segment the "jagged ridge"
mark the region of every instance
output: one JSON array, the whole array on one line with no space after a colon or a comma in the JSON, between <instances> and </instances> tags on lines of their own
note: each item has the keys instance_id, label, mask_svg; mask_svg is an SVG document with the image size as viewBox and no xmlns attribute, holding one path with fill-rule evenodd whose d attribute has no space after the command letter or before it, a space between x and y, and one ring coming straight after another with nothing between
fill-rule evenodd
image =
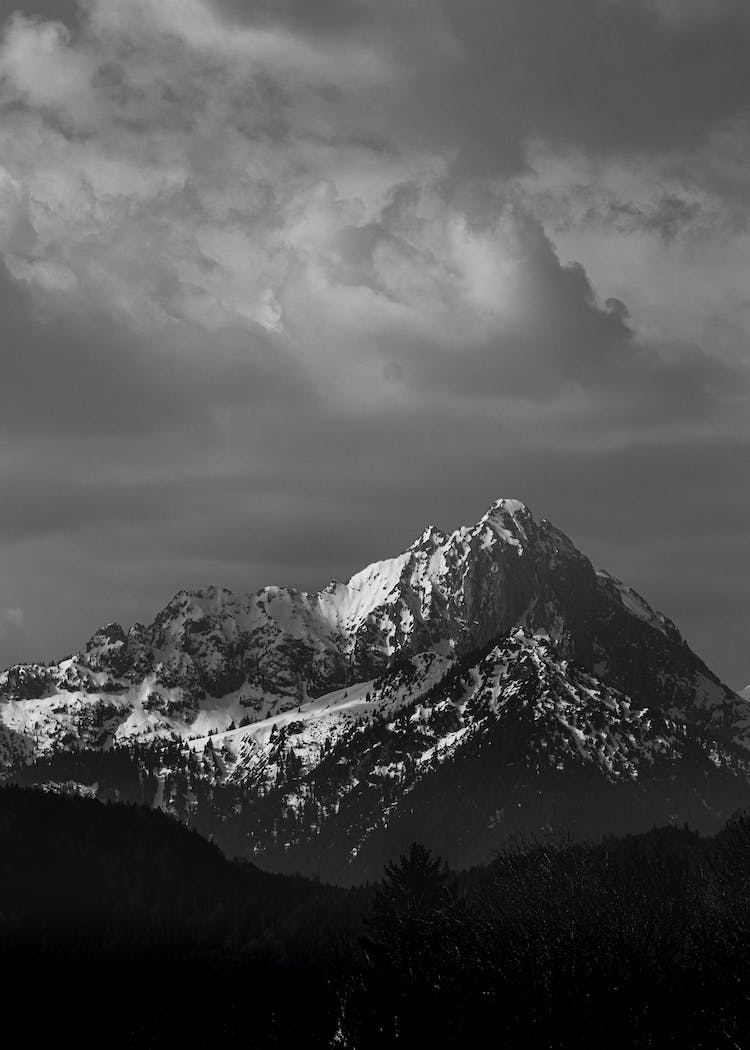
<instances>
[{"instance_id":1,"label":"jagged ridge","mask_svg":"<svg viewBox=\"0 0 750 1050\"><path fill-rule=\"evenodd\" d=\"M18 665L0 675L0 759L8 770L73 752L102 755L129 745L156 786L147 801L220 826L234 849L277 859L300 858L315 837L326 841L334 814L342 838L341 860L356 858L411 795L423 797L443 760L479 763L475 752L498 741L504 756L512 740L512 762L540 781L552 771L572 783L582 768L608 784L640 782L666 763L673 772L689 761L722 785L708 811L725 809L727 782L740 799L746 790L747 703L720 682L688 648L675 625L615 577L596 571L565 535L514 500L498 500L476 524L446 534L431 525L402 555L369 565L344 584L333 582L316 594L272 586L245 597L217 588L178 594L149 626L108 624L94 634L84 651L56 665ZM481 813L472 852L485 850L491 834L512 825L505 803ZM388 790L362 792L360 770L386 786ZM197 784L209 787L201 817L195 802ZM393 762L382 757L401 748L409 758ZM169 762L159 758L158 741L172 748ZM347 825L346 808L361 815ZM533 820L545 825L543 805Z\"/></svg>"}]
</instances>

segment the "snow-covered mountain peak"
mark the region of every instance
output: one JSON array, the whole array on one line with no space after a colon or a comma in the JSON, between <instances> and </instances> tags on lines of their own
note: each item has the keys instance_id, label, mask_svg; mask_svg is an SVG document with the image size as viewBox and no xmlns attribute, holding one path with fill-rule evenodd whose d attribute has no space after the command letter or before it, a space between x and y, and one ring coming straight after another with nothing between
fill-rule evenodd
<instances>
[{"instance_id":1,"label":"snow-covered mountain peak","mask_svg":"<svg viewBox=\"0 0 750 1050\"><path fill-rule=\"evenodd\" d=\"M683 719L750 742L750 719L745 701L723 686L687 648L675 627L629 587L605 573L598 574L569 538L545 520L538 522L518 499L497 499L477 522L446 533L431 524L403 553L371 563L345 582L332 582L316 594L274 585L243 596L220 586L179 591L149 625L136 624L127 631L114 621L101 627L79 653L57 664L18 666L0 674L0 722L17 735L28 753L46 754L76 746L107 748L122 742L181 739L279 717L386 676L430 654L451 663L494 645L509 646L518 631L537 642L526 644L527 663L519 662L519 674L526 673L546 642L545 666L573 664L633 698L636 705L681 709ZM370 684L363 693L377 694Z\"/></svg>"},{"instance_id":2,"label":"snow-covered mountain peak","mask_svg":"<svg viewBox=\"0 0 750 1050\"><path fill-rule=\"evenodd\" d=\"M448 535L441 529L434 524L430 524L425 528L421 534L410 546L410 550L426 548L433 548L444 545Z\"/></svg>"},{"instance_id":3,"label":"snow-covered mountain peak","mask_svg":"<svg viewBox=\"0 0 750 1050\"><path fill-rule=\"evenodd\" d=\"M529 538L529 530L536 528L533 516L527 506L517 499L499 498L490 505L478 522L458 527L449 533L433 524L428 525L409 548L409 552L425 549L432 551L438 548L455 549L469 544L489 526L499 538L515 546Z\"/></svg>"},{"instance_id":4,"label":"snow-covered mountain peak","mask_svg":"<svg viewBox=\"0 0 750 1050\"><path fill-rule=\"evenodd\" d=\"M181 589L168 604L167 608L198 608L207 613L221 612L235 603L237 598L234 592L223 586L208 585L203 587L194 589Z\"/></svg>"},{"instance_id":5,"label":"snow-covered mountain peak","mask_svg":"<svg viewBox=\"0 0 750 1050\"><path fill-rule=\"evenodd\" d=\"M511 828L521 808L538 806L541 821L575 783L566 821L618 784L625 813L647 792L655 805L638 819L648 827L656 815L689 814L688 803L664 797L665 785L686 778L700 812L717 811L750 787L750 688L743 698L722 684L687 646L676 627L628 585L594 568L568 537L515 499L499 499L474 523L446 533L431 524L409 547L315 593L272 585L247 595L216 586L178 592L149 625L104 623L81 651L56 664L25 664L0 673L0 775L48 776L55 781L110 782L117 793L126 789L122 771L131 760L137 767L126 790L141 791L145 800L224 834L254 855L292 864L319 840L323 869L332 850L342 849L346 864L392 823L406 834L413 818L420 836L431 820L444 824L446 806L455 805L456 857L466 863L467 828L475 822L476 861L492 846L493 828Z\"/></svg>"},{"instance_id":6,"label":"snow-covered mountain peak","mask_svg":"<svg viewBox=\"0 0 750 1050\"><path fill-rule=\"evenodd\" d=\"M127 639L126 634L122 626L118 623L114 621L110 621L99 628L92 636L89 640L86 646L87 652L105 645L113 645L119 643L125 643Z\"/></svg>"},{"instance_id":7,"label":"snow-covered mountain peak","mask_svg":"<svg viewBox=\"0 0 750 1050\"><path fill-rule=\"evenodd\" d=\"M529 508L520 500L513 498L507 498L501 497L492 502L483 516L484 518L493 517L508 517L521 520L528 519L533 517Z\"/></svg>"},{"instance_id":8,"label":"snow-covered mountain peak","mask_svg":"<svg viewBox=\"0 0 750 1050\"><path fill-rule=\"evenodd\" d=\"M524 546L529 542L532 531L536 532L536 524L530 511L523 503L514 499L499 499L494 502L484 514L475 528L489 527L501 541L515 547L520 554ZM487 537L485 544L492 543L491 538Z\"/></svg>"}]
</instances>

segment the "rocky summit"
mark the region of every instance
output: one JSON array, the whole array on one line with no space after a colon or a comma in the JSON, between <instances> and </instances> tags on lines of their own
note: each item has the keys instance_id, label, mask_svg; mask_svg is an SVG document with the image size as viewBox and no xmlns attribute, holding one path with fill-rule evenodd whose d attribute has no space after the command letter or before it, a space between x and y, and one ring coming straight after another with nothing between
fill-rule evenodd
<instances>
[{"instance_id":1,"label":"rocky summit","mask_svg":"<svg viewBox=\"0 0 750 1050\"><path fill-rule=\"evenodd\" d=\"M179 592L148 626L108 624L96 631L83 650L61 661L14 666L0 674L0 766L2 778L24 784L135 801L166 810L213 836L228 851L274 869L304 871L344 882L379 876L383 861L418 837L459 867L481 862L509 835L601 835L679 821L709 831L750 800L750 704L722 683L688 647L676 626L627 585L594 567L564 534L516 500L495 501L477 523L446 533L432 525L401 555L375 562L344 583L333 582L315 594L275 586L244 596L220 588Z\"/></svg>"}]
</instances>

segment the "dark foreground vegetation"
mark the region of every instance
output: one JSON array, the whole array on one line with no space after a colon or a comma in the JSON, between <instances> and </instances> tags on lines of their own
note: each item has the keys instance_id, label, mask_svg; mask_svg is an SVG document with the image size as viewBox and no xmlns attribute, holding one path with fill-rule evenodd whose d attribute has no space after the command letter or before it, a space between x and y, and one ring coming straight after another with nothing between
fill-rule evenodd
<instances>
[{"instance_id":1,"label":"dark foreground vegetation","mask_svg":"<svg viewBox=\"0 0 750 1050\"><path fill-rule=\"evenodd\" d=\"M750 1048L750 818L739 817L711 839L674 827L596 844L520 845L504 851L489 867L454 876L418 845L389 867L379 885L344 891L304 879L265 874L249 864L227 861L215 847L167 816L146 809L8 788L0 790L0 973L5 1033L18 1032L16 1044L127 1047L370 1048L411 1047L708 1048Z\"/></svg>"}]
</instances>

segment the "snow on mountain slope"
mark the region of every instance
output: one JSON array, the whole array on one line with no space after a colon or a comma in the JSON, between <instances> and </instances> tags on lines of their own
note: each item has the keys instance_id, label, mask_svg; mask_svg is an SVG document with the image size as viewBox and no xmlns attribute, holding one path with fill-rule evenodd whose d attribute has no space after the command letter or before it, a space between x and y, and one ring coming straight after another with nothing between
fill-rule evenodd
<instances>
[{"instance_id":1,"label":"snow on mountain slope","mask_svg":"<svg viewBox=\"0 0 750 1050\"><path fill-rule=\"evenodd\" d=\"M497 500L475 524L444 533L432 525L400 555L373 563L343 583L333 582L316 594L275 586L244 596L219 588L179 592L149 625L106 625L95 633L84 650L56 664L17 665L0 674L0 766L9 776L83 783L86 776L116 793L130 793L225 835L229 848L283 859L318 835L323 844L336 814L358 856L390 810L396 811L447 762L478 761L499 735L516 749L503 767L558 774L583 765L607 783L639 783L660 762L697 764L712 784L731 767L732 792L744 774L739 749L750 749L750 705L718 680L685 643L676 627L627 585L594 567L563 533L515 500ZM704 806L717 813L725 804L707 792ZM359 815L350 828L344 814L353 805Z\"/></svg>"},{"instance_id":2,"label":"snow on mountain slope","mask_svg":"<svg viewBox=\"0 0 750 1050\"><path fill-rule=\"evenodd\" d=\"M246 716L262 718L299 705L310 698L384 671L399 653L416 653L436 645L446 652L470 648L510 626L525 612L534 587L523 581L512 561L523 560L531 531L537 541L541 535L527 510L514 501L497 501L477 525L446 535L431 527L402 555L370 565L343 584L333 583L315 595L286 588L268 587L253 595L239 596L220 588L178 593L148 628L138 623L127 632L114 622L98 630L84 651L54 666L30 665L11 668L0 676L0 695L7 699L2 718L16 729L32 729L42 750L60 745L59 725L64 723L87 744L107 745L115 739L205 732L211 727L219 729Z\"/></svg>"},{"instance_id":3,"label":"snow on mountain slope","mask_svg":"<svg viewBox=\"0 0 750 1050\"><path fill-rule=\"evenodd\" d=\"M280 767L273 757L280 751L293 755L301 770L314 771L324 754L356 725L369 722L373 719L392 718L405 706L415 703L445 676L454 661L432 652L416 656L406 669L390 674L386 680L375 679L333 692L280 715L258 721L247 727L190 741L189 747L199 754L211 740L212 749L221 751L224 761L224 772L227 782L268 790L277 784Z\"/></svg>"},{"instance_id":4,"label":"snow on mountain slope","mask_svg":"<svg viewBox=\"0 0 750 1050\"><path fill-rule=\"evenodd\" d=\"M494 837L520 830L538 835L554 823L555 806L564 825L588 833L606 828L612 800L606 789L621 793L627 827L667 822L677 814L688 815L699 825L718 812L726 817L748 787L750 757L690 732L687 727L634 704L631 699L568 662L559 660L552 644L518 629L483 655L464 656L430 688L375 719L359 718L344 725L310 762L305 752L308 736L300 724L257 740L254 768L261 769L243 826L243 851L276 868L319 870L336 879L357 872L360 877L375 877L382 863L417 835L428 838L453 864L467 864L486 857ZM687 797L677 802L671 781L681 780ZM573 797L565 811L562 783ZM544 805L535 805L546 786L548 791Z\"/></svg>"},{"instance_id":5,"label":"snow on mountain slope","mask_svg":"<svg viewBox=\"0 0 750 1050\"><path fill-rule=\"evenodd\" d=\"M536 523L528 509L516 500L496 500L477 524L446 534L431 526L402 555L372 564L343 584L334 582L316 594L272 586L245 597L220 588L178 593L148 627L137 623L127 633L116 623L97 630L84 651L56 665L19 665L0 674L0 718L37 754L75 746L107 748L118 742L194 736L276 716L332 691L381 675L399 658L432 649L454 656L480 647L517 626L554 642L562 658L571 658L652 706L677 701L685 715L737 734L747 733L746 714L735 698L686 648L676 628L633 590L605 573L597 573L567 538L546 521Z\"/></svg>"}]
</instances>

